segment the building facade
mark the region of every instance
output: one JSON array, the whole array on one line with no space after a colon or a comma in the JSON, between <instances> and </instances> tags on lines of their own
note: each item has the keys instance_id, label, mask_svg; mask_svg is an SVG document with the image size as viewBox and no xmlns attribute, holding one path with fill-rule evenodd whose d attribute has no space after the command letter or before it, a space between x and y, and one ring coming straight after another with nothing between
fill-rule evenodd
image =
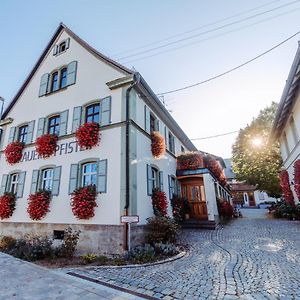
<instances>
[{"instance_id":1,"label":"building facade","mask_svg":"<svg viewBox=\"0 0 300 300\"><path fill-rule=\"evenodd\" d=\"M280 145L281 156L283 161L283 169L288 172L289 182L290 188L293 194L295 203L299 203L299 199L295 190L295 184L298 180L295 177L295 164L300 158L300 97L299 93L300 71L300 48L298 44L298 48L285 85L274 121L272 131L272 137L274 141L279 141Z\"/></svg>"},{"instance_id":2,"label":"building facade","mask_svg":"<svg viewBox=\"0 0 300 300\"><path fill-rule=\"evenodd\" d=\"M181 193L176 175L176 156L183 152L197 150L156 96L140 74L117 63L95 50L64 25L60 25L23 85L2 116L1 152L0 163L1 193L12 192L16 195L16 207L12 217L0 221L0 235L21 236L28 233L37 233L41 235L52 235L65 229L68 225L81 230L79 245L80 251L92 251L118 253L128 247L128 226L121 223L121 215L139 215L139 223L131 227L130 237L132 245L140 242L147 219L153 215L151 196L153 188L158 188L167 194L169 203L168 212L172 216L170 201L174 193ZM71 194L76 188L94 184L97 192L97 206L93 217L86 220L77 219L72 212L70 205ZM44 218L38 221L32 220L27 213L28 196L41 189L51 191L52 196L49 211ZM95 147L85 150L79 147L75 137L76 131L81 125L90 122L99 123L102 141ZM210 220L218 219L213 178L208 171L203 177L204 183L205 203L207 207L206 218ZM36 139L45 134L57 134L58 140L55 153L48 158L42 158L36 151ZM26 143L19 163L8 164L4 153L5 147L15 141ZM160 159L154 158L151 151L151 135L152 131L159 131L165 140L166 152Z\"/></svg>"}]
</instances>

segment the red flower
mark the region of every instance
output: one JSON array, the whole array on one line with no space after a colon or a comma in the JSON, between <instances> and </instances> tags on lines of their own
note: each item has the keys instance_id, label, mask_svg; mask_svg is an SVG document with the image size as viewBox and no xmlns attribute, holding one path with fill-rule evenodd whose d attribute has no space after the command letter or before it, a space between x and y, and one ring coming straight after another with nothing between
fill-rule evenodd
<instances>
[{"instance_id":1,"label":"red flower","mask_svg":"<svg viewBox=\"0 0 300 300\"><path fill-rule=\"evenodd\" d=\"M204 168L204 164L203 157L204 156L199 153L195 152L188 152L190 153L185 153L177 157L177 169L180 170L189 170L187 169L194 170L200 168Z\"/></svg>"},{"instance_id":2,"label":"red flower","mask_svg":"<svg viewBox=\"0 0 300 300\"><path fill-rule=\"evenodd\" d=\"M46 216L47 212L51 211L49 209L51 197L51 192L49 191L40 191L33 194L29 195L28 201L29 200L27 211L29 215L32 220L40 220Z\"/></svg>"},{"instance_id":3,"label":"red flower","mask_svg":"<svg viewBox=\"0 0 300 300\"><path fill-rule=\"evenodd\" d=\"M300 160L297 160L294 164L294 189L296 193L299 200L300 200Z\"/></svg>"},{"instance_id":4,"label":"red flower","mask_svg":"<svg viewBox=\"0 0 300 300\"><path fill-rule=\"evenodd\" d=\"M78 128L75 135L78 144L81 148L90 149L98 145L99 145L100 139L100 131L99 124L94 122L87 122L89 123L85 123Z\"/></svg>"},{"instance_id":5,"label":"red flower","mask_svg":"<svg viewBox=\"0 0 300 300\"><path fill-rule=\"evenodd\" d=\"M292 205L294 205L294 199L292 191L290 187L289 176L287 170L282 170L280 174L280 184L283 194L285 201L291 204Z\"/></svg>"},{"instance_id":6,"label":"red flower","mask_svg":"<svg viewBox=\"0 0 300 300\"><path fill-rule=\"evenodd\" d=\"M152 195L151 200L152 198L152 203L154 214L158 216L167 216L167 206L168 208L167 198L165 192L162 192L158 189L154 189Z\"/></svg>"},{"instance_id":7,"label":"red flower","mask_svg":"<svg viewBox=\"0 0 300 300\"><path fill-rule=\"evenodd\" d=\"M11 217L15 209L16 203L16 198L14 194L12 193L5 193L4 195L0 197L0 219L5 219Z\"/></svg>"},{"instance_id":8,"label":"red flower","mask_svg":"<svg viewBox=\"0 0 300 300\"><path fill-rule=\"evenodd\" d=\"M92 218L95 214L94 212L94 208L97 207L96 198L96 188L94 185L90 185L85 187L81 187L75 190L72 194L71 199L71 203L72 211L75 217L79 219L88 219Z\"/></svg>"},{"instance_id":9,"label":"red flower","mask_svg":"<svg viewBox=\"0 0 300 300\"><path fill-rule=\"evenodd\" d=\"M13 164L20 162L20 161L22 157L22 152L24 147L24 143L18 142L20 141L16 141L7 145L7 146L4 151L6 159L7 162L12 165Z\"/></svg>"},{"instance_id":10,"label":"red flower","mask_svg":"<svg viewBox=\"0 0 300 300\"><path fill-rule=\"evenodd\" d=\"M165 141L164 137L157 131L155 131L151 133L151 150L154 157L157 158L161 157L165 152L166 148Z\"/></svg>"},{"instance_id":11,"label":"red flower","mask_svg":"<svg viewBox=\"0 0 300 300\"><path fill-rule=\"evenodd\" d=\"M36 149L37 153L43 157L43 158L47 158L54 154L55 153L58 139L57 135L51 134L46 134L37 138L36 143Z\"/></svg>"},{"instance_id":12,"label":"red flower","mask_svg":"<svg viewBox=\"0 0 300 300\"><path fill-rule=\"evenodd\" d=\"M207 156L206 159L206 167L210 170L220 183L222 186L226 186L227 185L227 181L223 170L220 164L217 160L210 156Z\"/></svg>"},{"instance_id":13,"label":"red flower","mask_svg":"<svg viewBox=\"0 0 300 300\"><path fill-rule=\"evenodd\" d=\"M219 213L221 216L225 216L231 218L233 215L234 210L231 204L227 201L224 201L220 203L219 208Z\"/></svg>"}]
</instances>

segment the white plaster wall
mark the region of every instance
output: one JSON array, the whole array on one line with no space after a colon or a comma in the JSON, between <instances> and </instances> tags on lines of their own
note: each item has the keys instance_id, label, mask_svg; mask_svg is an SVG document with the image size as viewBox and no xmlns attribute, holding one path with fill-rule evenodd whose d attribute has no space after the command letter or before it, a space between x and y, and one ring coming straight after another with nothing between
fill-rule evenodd
<instances>
[{"instance_id":1,"label":"white plaster wall","mask_svg":"<svg viewBox=\"0 0 300 300\"><path fill-rule=\"evenodd\" d=\"M210 220L214 221L215 220L215 216L218 216L218 212L216 200L216 195L214 185L214 180L212 176L210 174L206 173L207 174L203 174L204 186L206 197L207 206L208 212L208 220Z\"/></svg>"},{"instance_id":2,"label":"white plaster wall","mask_svg":"<svg viewBox=\"0 0 300 300\"><path fill-rule=\"evenodd\" d=\"M172 175L176 176L176 162L175 158L167 153L159 159L154 159L151 152L151 142L149 138L142 133L138 131L137 136L137 162L136 160L137 168L137 211L140 218L140 224L145 224L147 218L153 216L153 210L151 200L151 196L147 196L147 164L152 164L158 167L160 171L163 171L164 185L164 190L166 194L168 201L168 212L171 217L172 213L171 204L169 198L168 175Z\"/></svg>"},{"instance_id":3,"label":"white plaster wall","mask_svg":"<svg viewBox=\"0 0 300 300\"><path fill-rule=\"evenodd\" d=\"M93 224L120 224L120 176L115 175L120 173L121 128L108 129L102 132L102 138L100 146L89 150L81 151L63 155L58 155L45 159L33 160L16 164L12 166L8 165L5 169L1 167L0 176L1 179L3 173L9 173L15 170L26 171L26 177L25 181L24 194L23 198L17 199L16 209L13 215L10 219L3 221L24 222L33 222L29 217L27 213L27 199L30 192L32 170L41 168L50 165L62 166L61 180L60 185L60 191L58 196L53 196L50 206L50 212L38 223ZM97 200L98 207L95 208L95 216L89 220L79 220L75 218L71 210L70 201L71 196L68 194L70 167L71 163L77 163L81 160L91 158L108 159L107 182L107 193L99 194ZM59 143L70 142L75 140L74 136L69 138L60 140ZM26 151L35 149L32 145L31 147L25 147ZM3 165L3 157L1 163Z\"/></svg>"},{"instance_id":4,"label":"white plaster wall","mask_svg":"<svg viewBox=\"0 0 300 300\"><path fill-rule=\"evenodd\" d=\"M121 89L111 91L105 83L125 75L108 64L101 61L95 57L79 44L71 38L70 47L66 52L56 56L52 56L52 48L49 52L19 99L16 105L12 108L7 117L13 118L14 122L5 130L4 137L4 145L7 144L10 126L15 126L33 120L37 121L39 117L44 117L54 113L63 111L69 108L68 133L71 130L73 107L83 105L91 101L103 98L110 95L112 96L112 123L121 121ZM41 76L46 73L49 73L55 69L68 64L72 61L78 61L76 83L60 91L42 97L38 97ZM63 31L57 41L58 43L69 36ZM34 136L38 127L36 122Z\"/></svg>"}]
</instances>

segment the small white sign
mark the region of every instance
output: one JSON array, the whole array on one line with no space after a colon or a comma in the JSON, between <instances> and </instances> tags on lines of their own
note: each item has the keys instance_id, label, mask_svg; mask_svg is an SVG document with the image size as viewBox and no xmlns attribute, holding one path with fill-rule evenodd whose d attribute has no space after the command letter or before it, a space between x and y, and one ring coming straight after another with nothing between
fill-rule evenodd
<instances>
[{"instance_id":1,"label":"small white sign","mask_svg":"<svg viewBox=\"0 0 300 300\"><path fill-rule=\"evenodd\" d=\"M137 215L133 215L131 216L121 216L121 223L138 223L139 221L139 216Z\"/></svg>"}]
</instances>

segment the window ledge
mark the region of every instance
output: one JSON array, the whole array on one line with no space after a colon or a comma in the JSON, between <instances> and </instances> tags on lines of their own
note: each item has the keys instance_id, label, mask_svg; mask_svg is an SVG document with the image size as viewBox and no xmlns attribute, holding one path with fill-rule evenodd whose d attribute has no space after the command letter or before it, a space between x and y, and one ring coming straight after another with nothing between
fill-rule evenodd
<instances>
[{"instance_id":1,"label":"window ledge","mask_svg":"<svg viewBox=\"0 0 300 300\"><path fill-rule=\"evenodd\" d=\"M45 97L52 95L67 89L69 87L67 86L64 87L59 89L55 91L50 92L46 94L45 93Z\"/></svg>"}]
</instances>

